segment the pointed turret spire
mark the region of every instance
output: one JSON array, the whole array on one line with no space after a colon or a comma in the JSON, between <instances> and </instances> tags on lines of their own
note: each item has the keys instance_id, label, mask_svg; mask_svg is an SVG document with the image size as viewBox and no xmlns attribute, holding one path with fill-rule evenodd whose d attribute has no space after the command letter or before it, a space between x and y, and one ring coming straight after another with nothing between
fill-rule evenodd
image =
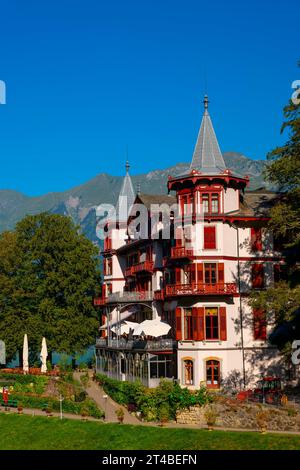
<instances>
[{"instance_id":1,"label":"pointed turret spire","mask_svg":"<svg viewBox=\"0 0 300 470\"><path fill-rule=\"evenodd\" d=\"M190 171L197 170L204 174L214 174L223 173L226 167L214 130L208 110L209 100L206 94L203 101L204 105L204 112L198 136L193 155L192 162L190 166Z\"/></svg>"},{"instance_id":2,"label":"pointed turret spire","mask_svg":"<svg viewBox=\"0 0 300 470\"><path fill-rule=\"evenodd\" d=\"M127 218L131 208L134 203L135 197L135 193L129 172L130 165L127 159L125 166L126 173L123 181L122 186L120 191L116 209L118 220L123 222L127 221Z\"/></svg>"}]
</instances>

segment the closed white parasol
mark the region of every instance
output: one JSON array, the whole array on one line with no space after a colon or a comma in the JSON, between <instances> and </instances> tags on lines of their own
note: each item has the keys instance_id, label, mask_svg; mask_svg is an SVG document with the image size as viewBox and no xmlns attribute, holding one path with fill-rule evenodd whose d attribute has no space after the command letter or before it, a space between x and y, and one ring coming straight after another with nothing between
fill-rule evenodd
<instances>
[{"instance_id":1,"label":"closed white parasol","mask_svg":"<svg viewBox=\"0 0 300 470\"><path fill-rule=\"evenodd\" d=\"M27 334L24 335L23 346L23 370L24 374L28 373L29 369L29 356L28 339Z\"/></svg>"},{"instance_id":2,"label":"closed white parasol","mask_svg":"<svg viewBox=\"0 0 300 470\"><path fill-rule=\"evenodd\" d=\"M133 335L139 336L143 334L147 336L159 337L165 335L170 331L171 327L170 325L164 322L160 321L160 319L156 319L152 320L146 320L139 324L134 330Z\"/></svg>"},{"instance_id":3,"label":"closed white parasol","mask_svg":"<svg viewBox=\"0 0 300 470\"><path fill-rule=\"evenodd\" d=\"M42 342L42 347L40 355L40 359L42 364L41 367L41 371L42 373L46 373L47 371L47 365L46 363L48 354L46 341L45 337L43 337Z\"/></svg>"}]
</instances>

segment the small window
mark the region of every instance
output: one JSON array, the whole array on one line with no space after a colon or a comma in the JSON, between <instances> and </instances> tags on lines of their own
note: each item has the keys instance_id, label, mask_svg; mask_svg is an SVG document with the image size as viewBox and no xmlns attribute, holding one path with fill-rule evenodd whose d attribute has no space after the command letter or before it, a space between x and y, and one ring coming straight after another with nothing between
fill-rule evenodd
<instances>
[{"instance_id":1,"label":"small window","mask_svg":"<svg viewBox=\"0 0 300 470\"><path fill-rule=\"evenodd\" d=\"M185 309L184 310L184 339L187 340L192 340L193 338L193 323L192 310L191 308L187 308Z\"/></svg>"},{"instance_id":2,"label":"small window","mask_svg":"<svg viewBox=\"0 0 300 470\"><path fill-rule=\"evenodd\" d=\"M183 363L183 379L184 385L193 385L194 381L194 376L193 378L194 373L193 368L193 361L191 360L184 360Z\"/></svg>"},{"instance_id":3,"label":"small window","mask_svg":"<svg viewBox=\"0 0 300 470\"><path fill-rule=\"evenodd\" d=\"M219 339L219 321L218 308L205 308L205 325L206 339L209 340L215 340Z\"/></svg>"},{"instance_id":4,"label":"small window","mask_svg":"<svg viewBox=\"0 0 300 470\"><path fill-rule=\"evenodd\" d=\"M218 193L213 193L211 197L211 212L214 213L219 213L219 197Z\"/></svg>"},{"instance_id":5,"label":"small window","mask_svg":"<svg viewBox=\"0 0 300 470\"><path fill-rule=\"evenodd\" d=\"M204 265L205 279L205 283L208 284L216 284L217 280L217 267L216 263L205 263Z\"/></svg>"},{"instance_id":6,"label":"small window","mask_svg":"<svg viewBox=\"0 0 300 470\"><path fill-rule=\"evenodd\" d=\"M219 388L220 386L220 362L216 360L210 360L206 361L206 380L207 388Z\"/></svg>"},{"instance_id":7,"label":"small window","mask_svg":"<svg viewBox=\"0 0 300 470\"><path fill-rule=\"evenodd\" d=\"M202 195L202 208L204 213L209 213L209 194L207 193L203 194Z\"/></svg>"}]
</instances>

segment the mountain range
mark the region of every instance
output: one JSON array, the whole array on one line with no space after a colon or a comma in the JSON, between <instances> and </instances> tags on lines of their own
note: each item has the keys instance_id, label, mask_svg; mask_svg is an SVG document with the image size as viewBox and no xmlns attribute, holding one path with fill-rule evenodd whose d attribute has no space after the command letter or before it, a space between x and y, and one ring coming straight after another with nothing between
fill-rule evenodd
<instances>
[{"instance_id":1,"label":"mountain range","mask_svg":"<svg viewBox=\"0 0 300 470\"><path fill-rule=\"evenodd\" d=\"M96 219L95 208L101 203L107 203L112 204L116 202L123 178L119 176L112 176L106 173L100 173L96 177L81 185L62 192L55 192L35 197L28 196L13 190L0 190L0 231L13 229L16 223L28 214L35 214L45 211L67 215L71 216L75 222L79 224L84 232L92 241L97 242L95 231ZM162 170L158 169L142 174L132 176L132 181L135 188L140 184L141 192L151 194L167 194L167 181L168 175L177 176L188 172L189 164L185 163L179 163L174 166ZM268 185L264 180L262 174L265 163L263 160L253 160L238 152L227 152L223 154L227 167L243 176L247 174L250 178L249 190L263 187L270 189Z\"/></svg>"}]
</instances>

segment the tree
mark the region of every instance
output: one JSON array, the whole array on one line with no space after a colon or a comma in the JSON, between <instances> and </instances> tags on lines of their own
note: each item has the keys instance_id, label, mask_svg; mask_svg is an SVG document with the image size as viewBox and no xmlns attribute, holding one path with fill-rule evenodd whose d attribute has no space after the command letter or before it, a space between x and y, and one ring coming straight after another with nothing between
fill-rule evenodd
<instances>
[{"instance_id":1,"label":"tree","mask_svg":"<svg viewBox=\"0 0 300 470\"><path fill-rule=\"evenodd\" d=\"M283 193L281 200L271 211L271 220L270 225L275 235L285 240L286 247L293 249L293 257L294 261L299 261L300 233L300 207L299 203L300 197L300 104L296 104L291 99L289 103L284 109L284 115L285 119L280 132L288 131L289 134L287 143L281 147L277 147L266 156L270 163L266 166L265 175L268 181L276 184Z\"/></svg>"},{"instance_id":2,"label":"tree","mask_svg":"<svg viewBox=\"0 0 300 470\"><path fill-rule=\"evenodd\" d=\"M18 223L14 232L3 233L0 238L0 325L1 337L6 343L8 356L12 357L16 350L21 348L24 334L28 333L31 348L38 352L40 349L42 337L46 337L49 351L53 350L73 355L81 352L94 341L98 324L97 316L92 300L96 292L99 279L99 273L97 261L97 249L85 236L81 234L70 218L54 214L43 213L35 216L28 216Z\"/></svg>"},{"instance_id":3,"label":"tree","mask_svg":"<svg viewBox=\"0 0 300 470\"><path fill-rule=\"evenodd\" d=\"M282 193L278 203L273 207L270 214L271 218L269 225L275 236L282 242L282 246L286 251L288 266L285 282L280 282L273 287L259 293L254 291L250 297L250 305L255 308L260 308L265 310L268 319L271 315L275 323L275 327L287 321L293 320L295 312L300 303L299 257L300 251L300 208L299 204L300 196L300 105L290 101L283 111L285 119L280 132L288 131L288 139L285 145L276 148L267 155L269 163L266 167L265 176L268 181L276 184ZM289 354L289 345L282 352Z\"/></svg>"}]
</instances>

